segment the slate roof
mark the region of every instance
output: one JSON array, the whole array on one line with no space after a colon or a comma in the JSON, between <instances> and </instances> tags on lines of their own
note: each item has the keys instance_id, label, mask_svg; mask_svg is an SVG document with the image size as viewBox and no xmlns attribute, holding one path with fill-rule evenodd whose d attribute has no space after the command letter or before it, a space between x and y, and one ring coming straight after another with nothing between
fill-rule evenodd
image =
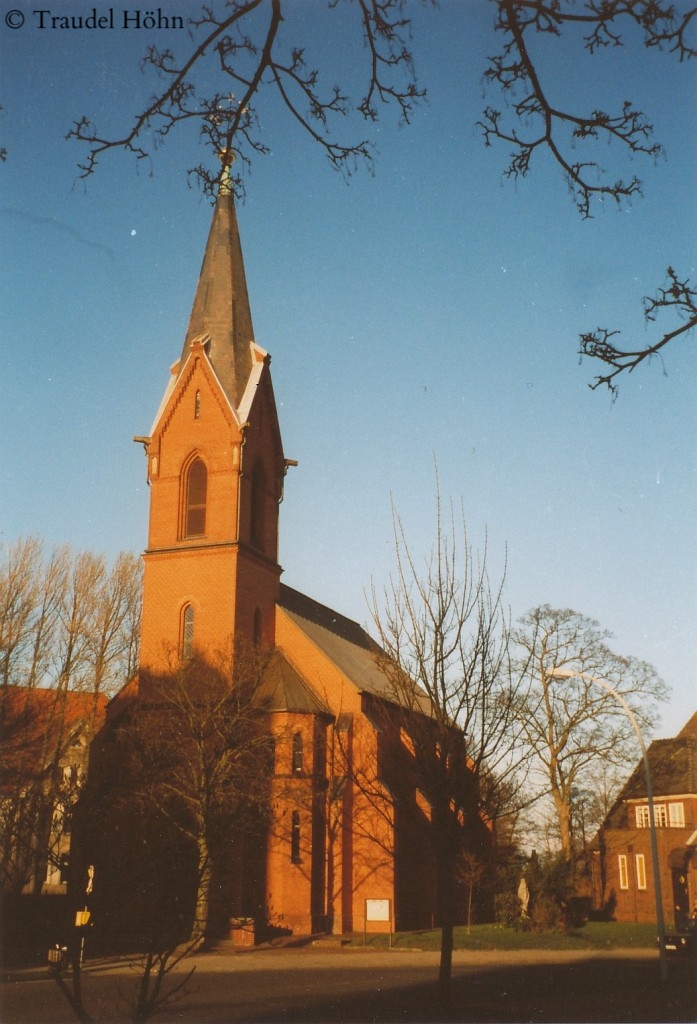
<instances>
[{"instance_id":1,"label":"slate roof","mask_svg":"<svg viewBox=\"0 0 697 1024\"><path fill-rule=\"evenodd\" d=\"M662 739L653 741L648 748L648 757L654 796L658 797L682 794L697 794L697 738L681 735L671 739ZM634 799L647 796L643 760L636 768L626 785L621 795L622 799Z\"/></svg>"},{"instance_id":2,"label":"slate roof","mask_svg":"<svg viewBox=\"0 0 697 1024\"><path fill-rule=\"evenodd\" d=\"M283 584L280 590L279 604L288 616L337 667L361 693L366 693L398 703L404 703L385 672L379 666L377 658L381 653L381 648L359 624L328 607ZM423 711L428 713L430 705L425 694L418 691L419 703Z\"/></svg>"},{"instance_id":3,"label":"slate roof","mask_svg":"<svg viewBox=\"0 0 697 1024\"><path fill-rule=\"evenodd\" d=\"M185 364L192 340L208 337L208 355L218 378L234 408L238 409L254 363L250 345L255 341L240 239L233 197L228 193L220 193L217 199L182 354L181 367Z\"/></svg>"},{"instance_id":4,"label":"slate roof","mask_svg":"<svg viewBox=\"0 0 697 1024\"><path fill-rule=\"evenodd\" d=\"M697 795L697 736L690 728L697 720L697 715L693 717L675 738L654 740L650 745L647 752L654 798L659 801L665 797L676 796ZM604 827L622 827L625 803L629 800L640 800L647 797L643 759L637 765L615 802L606 819Z\"/></svg>"},{"instance_id":5,"label":"slate roof","mask_svg":"<svg viewBox=\"0 0 697 1024\"><path fill-rule=\"evenodd\" d=\"M266 711L312 714L330 714L328 707L320 699L308 684L289 662L281 650L277 648L272 655L256 695L256 700Z\"/></svg>"}]
</instances>

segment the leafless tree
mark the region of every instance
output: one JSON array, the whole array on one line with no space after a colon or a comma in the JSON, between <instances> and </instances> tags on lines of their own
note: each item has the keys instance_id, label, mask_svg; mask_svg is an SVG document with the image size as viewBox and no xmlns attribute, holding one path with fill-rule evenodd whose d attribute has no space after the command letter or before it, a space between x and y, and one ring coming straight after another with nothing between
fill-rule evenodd
<instances>
[{"instance_id":1,"label":"leafless tree","mask_svg":"<svg viewBox=\"0 0 697 1024\"><path fill-rule=\"evenodd\" d=\"M20 540L9 548L4 559L0 576L0 679L3 690L17 679L32 647L37 611L41 602L43 567L43 553L38 538L30 537Z\"/></svg>"},{"instance_id":2,"label":"leafless tree","mask_svg":"<svg viewBox=\"0 0 697 1024\"><path fill-rule=\"evenodd\" d=\"M2 887L19 892L28 882L39 888L48 863L59 868L70 824L72 809L84 779L86 746L96 727L100 696L120 685L129 670L139 626L140 562L131 555L121 555L110 569L102 556L84 552L76 556L67 547L57 548L45 560L41 542L32 536L9 546L0 565L0 705L2 792Z\"/></svg>"},{"instance_id":3,"label":"leafless tree","mask_svg":"<svg viewBox=\"0 0 697 1024\"><path fill-rule=\"evenodd\" d=\"M237 841L263 823L269 791L271 740L256 698L267 655L257 650L238 651L232 660L219 658L215 664L198 656L171 666L171 670L155 676L141 669L137 697L132 702L127 691L115 708L110 741L115 752L113 760L95 759L85 800L98 822L105 813L111 826L119 828L119 815L141 815L144 820L162 823L187 850L193 867L192 876L196 891L193 923L189 938L200 945L210 934L211 896L218 854L224 845ZM99 869L99 851L95 861L101 878L111 872ZM154 948L161 948L163 940L158 936ZM153 871L151 862L144 870Z\"/></svg>"},{"instance_id":4,"label":"leafless tree","mask_svg":"<svg viewBox=\"0 0 697 1024\"><path fill-rule=\"evenodd\" d=\"M142 591L141 559L130 553L121 553L117 557L111 571L105 572L93 592L87 634L87 655L89 668L88 687L97 699L100 694L112 693L135 673L138 661L139 631Z\"/></svg>"},{"instance_id":5,"label":"leafless tree","mask_svg":"<svg viewBox=\"0 0 697 1024\"><path fill-rule=\"evenodd\" d=\"M633 710L640 725L648 734L656 725L658 704L667 697L667 688L651 665L635 658L618 655L608 646L612 636L595 621L569 609L556 610L546 605L535 609L521 619L515 637L528 671L531 685L515 704L526 742L533 754L541 775L543 788L551 795L562 855L569 865L573 859L572 809L574 792L605 764L629 766L639 755L633 726L623 709L607 690L593 679L600 677L619 693ZM560 679L558 670L568 670L584 674Z\"/></svg>"},{"instance_id":6,"label":"leafless tree","mask_svg":"<svg viewBox=\"0 0 697 1024\"><path fill-rule=\"evenodd\" d=\"M458 879L462 881L467 887L467 933L471 933L473 898L476 889L486 877L488 872L488 864L474 852L467 850L463 850L457 862L456 870Z\"/></svg>"},{"instance_id":7,"label":"leafless tree","mask_svg":"<svg viewBox=\"0 0 697 1024\"><path fill-rule=\"evenodd\" d=\"M444 518L440 499L437 495L436 533L432 551L422 566L410 549L400 517L394 513L396 569L383 593L372 592L372 612L383 653L379 662L394 693L394 704L411 712L402 725L410 752L414 784L429 808L438 882L439 914L442 926L440 981L446 988L451 978L454 897L458 863L470 829L500 812L504 792L508 803L522 777L526 754L513 713L526 674L512 664L509 651L510 626L503 600L503 581L492 587L488 573L486 552L478 559L470 546L464 515L450 507L448 520Z\"/></svg>"}]
</instances>

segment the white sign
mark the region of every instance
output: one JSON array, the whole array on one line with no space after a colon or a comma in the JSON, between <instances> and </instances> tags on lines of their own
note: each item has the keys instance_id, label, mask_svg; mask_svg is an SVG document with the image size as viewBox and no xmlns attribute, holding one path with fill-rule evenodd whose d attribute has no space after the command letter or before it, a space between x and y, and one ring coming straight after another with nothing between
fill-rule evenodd
<instances>
[{"instance_id":1,"label":"white sign","mask_svg":"<svg viewBox=\"0 0 697 1024\"><path fill-rule=\"evenodd\" d=\"M390 903L390 899L366 899L366 921L375 922L391 922Z\"/></svg>"}]
</instances>

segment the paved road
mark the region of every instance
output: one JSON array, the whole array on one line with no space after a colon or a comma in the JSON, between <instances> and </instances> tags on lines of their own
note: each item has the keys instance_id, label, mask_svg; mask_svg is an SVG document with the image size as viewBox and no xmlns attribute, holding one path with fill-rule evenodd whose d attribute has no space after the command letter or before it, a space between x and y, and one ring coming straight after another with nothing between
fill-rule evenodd
<instances>
[{"instance_id":1,"label":"paved road","mask_svg":"<svg viewBox=\"0 0 697 1024\"><path fill-rule=\"evenodd\" d=\"M213 1024L219 1022L377 1022L418 1021L513 1022L692 1022L697 1020L697 978L691 961L671 961L671 977L666 987L660 984L657 955L650 951L587 951L455 952L451 1002L440 1002L435 982L438 954L402 951L304 950L270 950L200 955L183 962L178 973L197 968L182 998L154 1019L161 1024ZM0 990L1 1024L74 1024L75 1017L55 982L43 969L13 972ZM130 1019L128 1008L139 978L134 966L124 962L87 962L82 973L85 1006L96 1024L119 1024Z\"/></svg>"}]
</instances>

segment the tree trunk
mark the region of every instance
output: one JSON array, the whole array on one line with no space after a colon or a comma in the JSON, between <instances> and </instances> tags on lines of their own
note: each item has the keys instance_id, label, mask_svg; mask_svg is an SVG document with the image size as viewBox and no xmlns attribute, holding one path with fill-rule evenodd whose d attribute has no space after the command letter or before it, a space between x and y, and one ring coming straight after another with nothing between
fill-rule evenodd
<instances>
[{"instance_id":1,"label":"tree trunk","mask_svg":"<svg viewBox=\"0 0 697 1024\"><path fill-rule=\"evenodd\" d=\"M568 799L560 791L554 791L554 798L559 822L561 850L564 860L570 865L573 859L573 846L571 816L571 809Z\"/></svg>"},{"instance_id":2,"label":"tree trunk","mask_svg":"<svg viewBox=\"0 0 697 1024\"><path fill-rule=\"evenodd\" d=\"M200 944L204 942L207 936L209 923L211 881L211 867L208 847L205 836L198 836L198 867L197 876L198 880L194 920L191 935L191 941Z\"/></svg>"},{"instance_id":3,"label":"tree trunk","mask_svg":"<svg viewBox=\"0 0 697 1024\"><path fill-rule=\"evenodd\" d=\"M439 855L439 862L437 866L438 880L438 906L441 925L441 943L439 973L439 982L441 993L445 998L449 997L452 972L453 932L454 922L453 904L454 894L454 866L449 851L441 851Z\"/></svg>"}]
</instances>

